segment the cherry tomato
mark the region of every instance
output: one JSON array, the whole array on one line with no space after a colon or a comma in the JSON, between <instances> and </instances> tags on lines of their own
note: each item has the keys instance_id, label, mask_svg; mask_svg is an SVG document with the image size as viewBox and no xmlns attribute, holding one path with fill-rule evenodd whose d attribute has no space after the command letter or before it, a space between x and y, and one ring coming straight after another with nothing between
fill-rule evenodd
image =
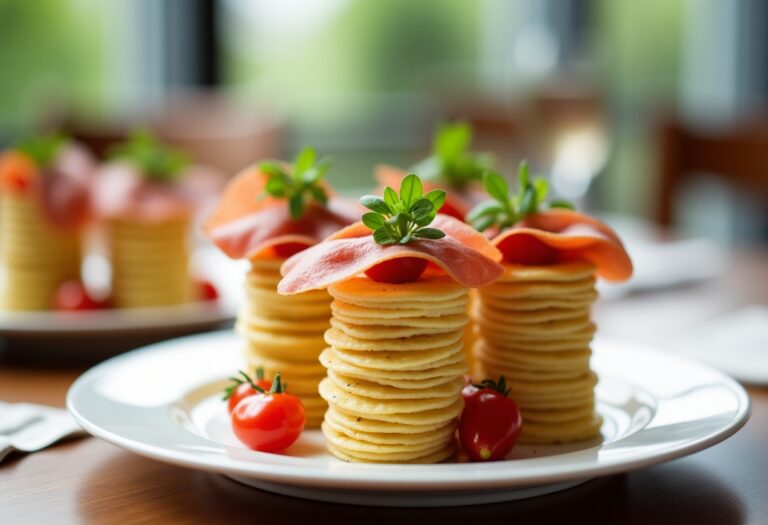
<instances>
[{"instance_id":1,"label":"cherry tomato","mask_svg":"<svg viewBox=\"0 0 768 525\"><path fill-rule=\"evenodd\" d=\"M232 384L225 390L225 394L223 399L228 401L228 412L231 414L239 402L246 397L260 393L257 387L266 392L270 390L273 381L265 379L263 368L260 367L256 369L255 378L251 378L248 374L243 371L239 371L240 377L231 377Z\"/></svg>"},{"instance_id":2,"label":"cherry tomato","mask_svg":"<svg viewBox=\"0 0 768 525\"><path fill-rule=\"evenodd\" d=\"M463 222L465 219L465 214L461 212L458 208L448 201L445 201L441 207L439 213L451 216L460 220Z\"/></svg>"},{"instance_id":3,"label":"cherry tomato","mask_svg":"<svg viewBox=\"0 0 768 525\"><path fill-rule=\"evenodd\" d=\"M466 407L468 403L472 402L475 396L481 389L476 385L471 382L471 378L467 375L465 375L465 385L461 391L461 395L464 401Z\"/></svg>"},{"instance_id":4,"label":"cherry tomato","mask_svg":"<svg viewBox=\"0 0 768 525\"><path fill-rule=\"evenodd\" d=\"M385 261L374 266L365 271L366 275L377 282L401 284L416 281L422 275L426 268L428 261L425 259L413 257L403 257Z\"/></svg>"},{"instance_id":5,"label":"cherry tomato","mask_svg":"<svg viewBox=\"0 0 768 525\"><path fill-rule=\"evenodd\" d=\"M533 236L520 234L509 237L497 246L504 256L504 261L512 263L528 265L544 265L553 264L558 262L558 251Z\"/></svg>"},{"instance_id":6,"label":"cherry tomato","mask_svg":"<svg viewBox=\"0 0 768 525\"><path fill-rule=\"evenodd\" d=\"M214 284L209 281L205 280L200 280L198 283L198 293L200 300L205 301L215 301L219 299L219 294L217 289Z\"/></svg>"},{"instance_id":7,"label":"cherry tomato","mask_svg":"<svg viewBox=\"0 0 768 525\"><path fill-rule=\"evenodd\" d=\"M242 399L236 406L231 415L232 428L235 434L240 441L251 449L266 452L279 452L284 450L297 440L305 425L305 414L303 406L298 398L284 392L280 380L280 374L278 373L269 392L249 396Z\"/></svg>"},{"instance_id":8,"label":"cherry tomato","mask_svg":"<svg viewBox=\"0 0 768 525\"><path fill-rule=\"evenodd\" d=\"M57 310L66 311L82 311L95 310L109 308L111 304L106 300L97 300L90 296L81 282L74 280L69 280L60 284L57 290L55 298L55 306Z\"/></svg>"},{"instance_id":9,"label":"cherry tomato","mask_svg":"<svg viewBox=\"0 0 768 525\"><path fill-rule=\"evenodd\" d=\"M522 428L522 418L517 404L506 395L503 376L497 384L491 381L484 381L482 385L488 385L472 394L462 413L459 425L459 438L463 448L472 461L491 461L504 459L514 446L519 438Z\"/></svg>"},{"instance_id":10,"label":"cherry tomato","mask_svg":"<svg viewBox=\"0 0 768 525\"><path fill-rule=\"evenodd\" d=\"M279 257L287 258L295 254L308 248L308 245L304 243L288 242L289 243L278 244L273 247L275 254Z\"/></svg>"}]
</instances>

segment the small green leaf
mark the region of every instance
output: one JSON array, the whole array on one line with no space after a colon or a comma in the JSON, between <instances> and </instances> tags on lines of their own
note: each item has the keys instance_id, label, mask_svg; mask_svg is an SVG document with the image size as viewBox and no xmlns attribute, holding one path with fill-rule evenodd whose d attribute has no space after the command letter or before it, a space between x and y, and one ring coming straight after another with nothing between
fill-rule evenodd
<instances>
[{"instance_id":1,"label":"small green leaf","mask_svg":"<svg viewBox=\"0 0 768 525\"><path fill-rule=\"evenodd\" d=\"M545 201L549 191L549 185L546 179L542 178L538 178L533 181L533 185L535 192L536 202L537 206Z\"/></svg>"},{"instance_id":2,"label":"small green leaf","mask_svg":"<svg viewBox=\"0 0 768 525\"><path fill-rule=\"evenodd\" d=\"M489 200L479 204L472 209L467 215L467 219L471 224L481 217L494 216L504 211L503 207L498 202L493 200Z\"/></svg>"},{"instance_id":3,"label":"small green leaf","mask_svg":"<svg viewBox=\"0 0 768 525\"><path fill-rule=\"evenodd\" d=\"M377 213L373 212L369 212L362 215L362 222L370 229L374 231L384 227L386 222L383 216Z\"/></svg>"},{"instance_id":4,"label":"small green leaf","mask_svg":"<svg viewBox=\"0 0 768 525\"><path fill-rule=\"evenodd\" d=\"M294 177L299 178L314 165L316 157L315 149L311 147L304 147L297 155L294 161L293 171Z\"/></svg>"},{"instance_id":5,"label":"small green leaf","mask_svg":"<svg viewBox=\"0 0 768 525\"><path fill-rule=\"evenodd\" d=\"M488 216L483 216L469 222L477 230L481 232L485 231L495 223L496 223L496 217L492 215L486 215Z\"/></svg>"},{"instance_id":6,"label":"small green leaf","mask_svg":"<svg viewBox=\"0 0 768 525\"><path fill-rule=\"evenodd\" d=\"M371 195L366 195L360 198L360 203L365 207L373 211L381 214L388 215L392 213L393 211L384 200L377 196Z\"/></svg>"},{"instance_id":7,"label":"small green leaf","mask_svg":"<svg viewBox=\"0 0 768 525\"><path fill-rule=\"evenodd\" d=\"M408 175L401 181L400 192L400 200L402 200L406 209L409 209L415 201L422 197L423 193L423 186L418 176L412 173Z\"/></svg>"},{"instance_id":8,"label":"small green leaf","mask_svg":"<svg viewBox=\"0 0 768 525\"><path fill-rule=\"evenodd\" d=\"M391 236L391 235L385 228L381 228L374 231L373 236L374 240L377 244L386 245L396 244L397 240Z\"/></svg>"},{"instance_id":9,"label":"small green leaf","mask_svg":"<svg viewBox=\"0 0 768 525\"><path fill-rule=\"evenodd\" d=\"M415 202L411 208L411 214L414 221L419 222L425 219L430 223L435 214L435 207L431 200L425 198L421 198Z\"/></svg>"},{"instance_id":10,"label":"small green leaf","mask_svg":"<svg viewBox=\"0 0 768 525\"><path fill-rule=\"evenodd\" d=\"M327 204L328 198L327 194L323 188L318 186L311 186L310 192L315 201L319 202L320 204L324 206Z\"/></svg>"},{"instance_id":11,"label":"small green leaf","mask_svg":"<svg viewBox=\"0 0 768 525\"><path fill-rule=\"evenodd\" d=\"M289 207L290 213L292 218L297 219L301 217L304 211L304 206L305 204L303 194L299 193L296 193L289 198Z\"/></svg>"},{"instance_id":12,"label":"small green leaf","mask_svg":"<svg viewBox=\"0 0 768 525\"><path fill-rule=\"evenodd\" d=\"M508 202L509 198L509 187L507 181L502 176L495 172L491 171L487 171L484 175L483 179L483 183L486 190L493 198L502 203Z\"/></svg>"},{"instance_id":13,"label":"small green leaf","mask_svg":"<svg viewBox=\"0 0 768 525\"><path fill-rule=\"evenodd\" d=\"M64 134L58 133L45 134L29 136L15 143L14 148L23 153L33 160L39 167L44 168L50 166L54 161L62 147L66 143L67 138Z\"/></svg>"},{"instance_id":14,"label":"small green leaf","mask_svg":"<svg viewBox=\"0 0 768 525\"><path fill-rule=\"evenodd\" d=\"M554 199L549 201L549 208L557 208L573 210L576 208L571 202L561 199Z\"/></svg>"},{"instance_id":15,"label":"small green leaf","mask_svg":"<svg viewBox=\"0 0 768 525\"><path fill-rule=\"evenodd\" d=\"M519 212L522 217L524 217L529 214L536 212L535 201L535 191L531 186L527 186L523 191L520 203Z\"/></svg>"},{"instance_id":16,"label":"small green leaf","mask_svg":"<svg viewBox=\"0 0 768 525\"><path fill-rule=\"evenodd\" d=\"M518 170L518 181L520 189L523 190L529 185L529 172L528 165L526 160L522 160L519 165Z\"/></svg>"},{"instance_id":17,"label":"small green leaf","mask_svg":"<svg viewBox=\"0 0 768 525\"><path fill-rule=\"evenodd\" d=\"M418 174L421 177L428 180L437 180L441 178L443 170L443 161L438 157L433 155L424 159L411 167L411 171Z\"/></svg>"},{"instance_id":18,"label":"small green leaf","mask_svg":"<svg viewBox=\"0 0 768 525\"><path fill-rule=\"evenodd\" d=\"M304 182L312 184L317 182L325 176L332 166L331 160L326 160L318 164L305 171L302 177Z\"/></svg>"},{"instance_id":19,"label":"small green leaf","mask_svg":"<svg viewBox=\"0 0 768 525\"><path fill-rule=\"evenodd\" d=\"M471 127L467 124L462 122L443 124L438 130L436 134L433 148L440 157L445 158L450 158L462 153L468 148L471 140Z\"/></svg>"},{"instance_id":20,"label":"small green leaf","mask_svg":"<svg viewBox=\"0 0 768 525\"><path fill-rule=\"evenodd\" d=\"M414 236L416 237L428 239L439 239L445 237L445 233L439 229L424 227L426 228L421 228L415 231Z\"/></svg>"},{"instance_id":21,"label":"small green leaf","mask_svg":"<svg viewBox=\"0 0 768 525\"><path fill-rule=\"evenodd\" d=\"M287 176L284 171L282 167L277 164L269 162L265 162L258 165L258 169L265 174L272 177L280 177Z\"/></svg>"},{"instance_id":22,"label":"small green leaf","mask_svg":"<svg viewBox=\"0 0 768 525\"><path fill-rule=\"evenodd\" d=\"M395 190L390 187L386 187L384 191L384 200L389 207L390 213L394 214L398 212L399 198Z\"/></svg>"},{"instance_id":23,"label":"small green leaf","mask_svg":"<svg viewBox=\"0 0 768 525\"><path fill-rule=\"evenodd\" d=\"M425 198L429 199L433 204L435 211L439 212L445 202L447 194L444 190L437 189L429 192L425 195Z\"/></svg>"},{"instance_id":24,"label":"small green leaf","mask_svg":"<svg viewBox=\"0 0 768 525\"><path fill-rule=\"evenodd\" d=\"M283 180L277 177L270 177L265 186L265 191L270 195L277 198L280 198L285 196L287 188Z\"/></svg>"}]
</instances>

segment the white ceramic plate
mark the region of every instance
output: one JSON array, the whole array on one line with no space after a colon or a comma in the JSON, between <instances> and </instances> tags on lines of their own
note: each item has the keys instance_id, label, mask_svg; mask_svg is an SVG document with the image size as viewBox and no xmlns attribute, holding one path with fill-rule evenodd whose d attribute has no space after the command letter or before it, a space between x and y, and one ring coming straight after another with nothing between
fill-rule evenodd
<instances>
[{"instance_id":1,"label":"white ceramic plate","mask_svg":"<svg viewBox=\"0 0 768 525\"><path fill-rule=\"evenodd\" d=\"M90 370L77 380L68 393L68 409L87 432L123 448L161 461L224 474L248 484L278 493L319 500L357 504L411 506L460 505L484 503L525 498L567 488L594 477L629 471L702 450L729 437L747 421L750 403L744 390L733 380L714 369L680 357L617 341L596 340L593 366L601 378L597 388L598 408L605 419L602 440L570 446L517 447L507 461L488 463L451 463L432 465L393 465L349 464L334 459L325 452L320 431L308 431L283 455L254 452L239 444L231 432L220 393L228 377L241 366L239 351L242 343L231 333L212 333L164 342L112 359Z\"/></svg>"},{"instance_id":2,"label":"white ceramic plate","mask_svg":"<svg viewBox=\"0 0 768 525\"><path fill-rule=\"evenodd\" d=\"M242 302L242 277L245 272L242 268L241 261L232 261L213 249L196 251L193 263L195 274L214 283L221 297L216 302L201 302L175 306L122 310L116 309L85 312L61 312L51 311L29 312L16 312L0 310L0 336L13 337L35 337L99 335L115 333L158 331L164 330L205 328L234 319L238 307ZM94 268L95 273L99 272L101 268Z\"/></svg>"}]
</instances>

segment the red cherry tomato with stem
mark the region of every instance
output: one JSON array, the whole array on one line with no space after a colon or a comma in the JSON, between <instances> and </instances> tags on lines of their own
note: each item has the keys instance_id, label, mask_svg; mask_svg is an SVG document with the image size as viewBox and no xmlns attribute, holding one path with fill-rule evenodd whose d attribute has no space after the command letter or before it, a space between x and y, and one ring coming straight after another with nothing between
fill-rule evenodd
<instances>
[{"instance_id":1,"label":"red cherry tomato with stem","mask_svg":"<svg viewBox=\"0 0 768 525\"><path fill-rule=\"evenodd\" d=\"M385 261L374 266L365 271L366 275L373 280L377 282L400 284L416 281L425 271L428 263L426 259L414 257L402 257Z\"/></svg>"},{"instance_id":2,"label":"red cherry tomato with stem","mask_svg":"<svg viewBox=\"0 0 768 525\"><path fill-rule=\"evenodd\" d=\"M505 381L502 375L497 383L486 379L480 386L479 390L471 395L462 413L459 425L459 436L462 446L472 461L491 461L504 459L515 445L520 436L522 428L522 418L518 406L512 399L508 398Z\"/></svg>"},{"instance_id":3,"label":"red cherry tomato with stem","mask_svg":"<svg viewBox=\"0 0 768 525\"><path fill-rule=\"evenodd\" d=\"M272 387L268 392L260 393L243 398L236 406L231 415L232 428L235 435L242 443L254 450L275 453L283 451L296 441L303 430L305 423L305 412L300 400L295 396L285 393L279 371L275 376Z\"/></svg>"},{"instance_id":4,"label":"red cherry tomato with stem","mask_svg":"<svg viewBox=\"0 0 768 525\"><path fill-rule=\"evenodd\" d=\"M264 371L262 367L258 367L255 372L255 378L250 377L246 372L239 370L239 376L230 378L231 384L225 389L225 393L223 397L228 403L228 412L231 414L239 402L246 397L260 393L259 388L263 391L270 391L273 382L264 378Z\"/></svg>"}]
</instances>

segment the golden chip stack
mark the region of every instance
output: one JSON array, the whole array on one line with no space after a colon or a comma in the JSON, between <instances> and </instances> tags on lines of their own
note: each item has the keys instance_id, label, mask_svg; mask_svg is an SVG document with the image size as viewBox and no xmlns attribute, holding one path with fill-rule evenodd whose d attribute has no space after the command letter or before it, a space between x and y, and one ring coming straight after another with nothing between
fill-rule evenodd
<instances>
[{"instance_id":1,"label":"golden chip stack","mask_svg":"<svg viewBox=\"0 0 768 525\"><path fill-rule=\"evenodd\" d=\"M305 409L306 428L319 428L327 405L318 393L318 385L325 376L325 370L317 358L325 347L323 335L329 325L331 299L326 291L313 291L291 296L278 295L276 288L281 278L280 267L284 259L276 258L260 258L252 261L252 268L246 279L246 305L238 316L237 329L247 340L245 358L251 373L260 366L264 369L266 377L271 378L279 371L288 386L288 392L300 398Z\"/></svg>"},{"instance_id":2,"label":"golden chip stack","mask_svg":"<svg viewBox=\"0 0 768 525\"><path fill-rule=\"evenodd\" d=\"M416 282L404 284L384 284L361 277L330 286L328 290L333 298L331 327L326 333L326 341L331 346L322 352L320 360L327 369L327 377L320 383L320 393L329 405L322 427L329 451L342 460L358 462L399 463L437 463L454 454L454 430L463 405L460 394L464 383L463 376L467 371L462 340L467 322L467 289L445 276L423 278Z\"/></svg>"},{"instance_id":3,"label":"golden chip stack","mask_svg":"<svg viewBox=\"0 0 768 525\"><path fill-rule=\"evenodd\" d=\"M505 265L505 273L497 282L479 290L480 299L474 313L480 336L473 349L477 361L476 376L496 379L502 375L506 378L511 397L520 407L523 419L521 442L546 444L578 441L599 436L602 419L594 410L594 388L597 378L590 368L590 344L595 328L590 318L590 307L597 297L593 264L584 262L573 262L547 266L523 266Z\"/></svg>"},{"instance_id":4,"label":"golden chip stack","mask_svg":"<svg viewBox=\"0 0 768 525\"><path fill-rule=\"evenodd\" d=\"M46 310L52 308L57 288L61 282L70 279L79 279L81 259L81 232L79 228L59 228L46 217L39 201L31 197L8 193L3 195L0 207L0 256L5 272L5 282L2 307L12 310Z\"/></svg>"},{"instance_id":5,"label":"golden chip stack","mask_svg":"<svg viewBox=\"0 0 768 525\"><path fill-rule=\"evenodd\" d=\"M111 259L113 271L112 290L115 306L122 308L136 308L175 305L189 302L194 299L192 282L189 275L189 248L188 243L189 219L185 217L172 219L159 223L144 223L126 219L112 220L109 225L110 233Z\"/></svg>"}]
</instances>

